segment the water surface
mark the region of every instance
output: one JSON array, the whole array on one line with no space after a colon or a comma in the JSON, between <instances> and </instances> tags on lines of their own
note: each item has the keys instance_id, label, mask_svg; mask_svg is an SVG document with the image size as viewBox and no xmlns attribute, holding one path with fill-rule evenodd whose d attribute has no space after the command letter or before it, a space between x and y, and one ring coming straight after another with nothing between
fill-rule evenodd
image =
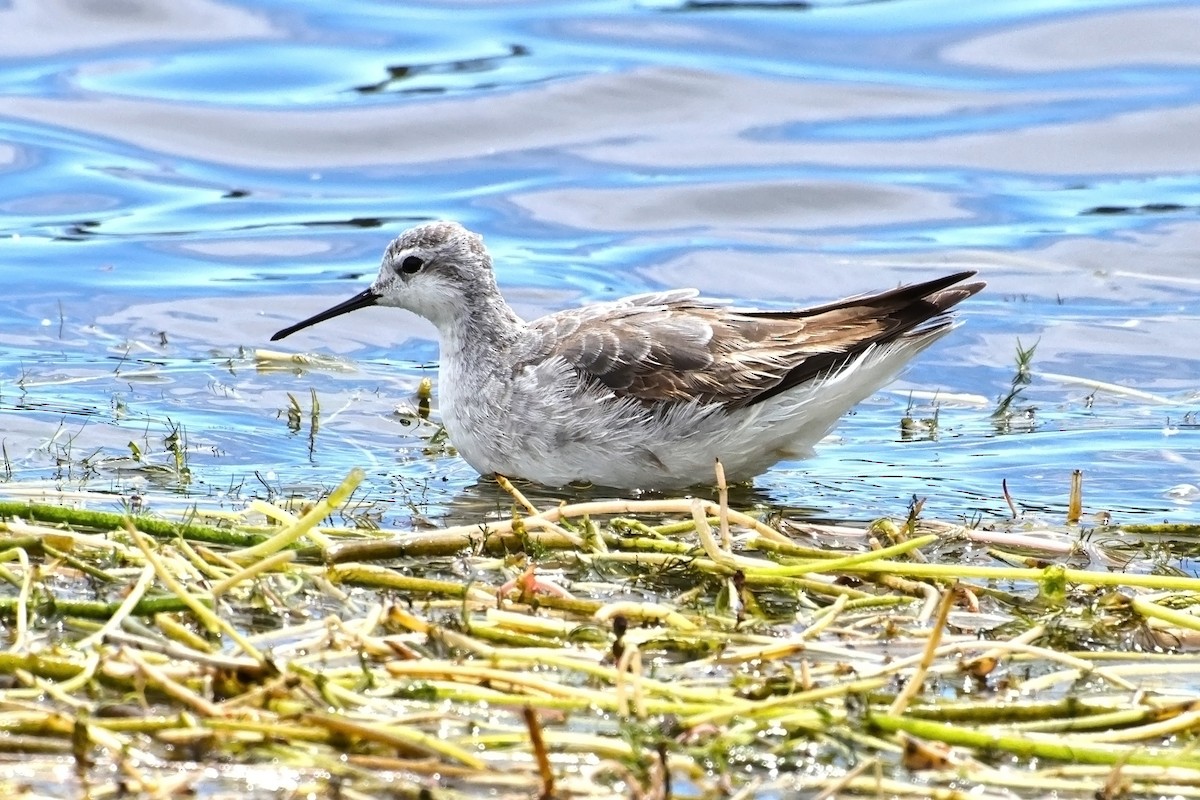
<instances>
[{"instance_id":1,"label":"water surface","mask_svg":"<svg viewBox=\"0 0 1200 800\"><path fill-rule=\"evenodd\" d=\"M363 505L383 524L461 516L508 504L396 408L411 409L418 380L435 374L437 350L430 325L401 312L373 309L304 331L282 345L336 358L336 366L262 370L253 355L277 329L364 288L388 239L416 221L449 216L485 234L508 298L528 315L640 291L690 284L718 297L784 308L971 267L990 284L960 312L965 324L849 417L812 460L780 464L743 497L822 517L862 519L903 512L913 495L927 497L926 513L947 519L1007 514L1001 481L1028 513L1061 520L1072 469L1085 470L1085 508L1129 519L1197 520L1200 293L1197 210L1200 206L1200 17L1189 3L906 2L798 5L586 2L482 4L127 2L112 5L17 0L0 8L0 382L1 495L83 490L110 492L114 508L138 494L152 507L241 504L249 497L321 492L357 464L369 470ZM1006 425L990 416L1011 383L1018 345L1037 344L1031 382ZM905 438L900 419L936 413L936 434Z\"/></svg>"}]
</instances>

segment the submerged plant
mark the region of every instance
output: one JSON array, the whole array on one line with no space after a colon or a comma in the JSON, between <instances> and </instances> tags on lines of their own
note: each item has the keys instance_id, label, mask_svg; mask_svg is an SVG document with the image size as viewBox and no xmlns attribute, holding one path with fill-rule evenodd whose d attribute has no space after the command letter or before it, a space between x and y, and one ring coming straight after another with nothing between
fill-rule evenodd
<instances>
[{"instance_id":1,"label":"submerged plant","mask_svg":"<svg viewBox=\"0 0 1200 800\"><path fill-rule=\"evenodd\" d=\"M188 460L186 432L183 427L168 419L167 423L170 429L168 434L164 439L164 445L167 451L172 457L175 476L181 486L187 486L191 481L191 470L188 464Z\"/></svg>"},{"instance_id":2,"label":"submerged plant","mask_svg":"<svg viewBox=\"0 0 1200 800\"><path fill-rule=\"evenodd\" d=\"M999 425L1005 428L1009 427L1014 412L1013 405L1022 394L1025 388L1032 383L1031 365L1038 343L1036 342L1027 348L1023 348L1018 338L1016 354L1016 370L1012 378L1009 392L1001 399L992 414L992 418ZM1034 408L1028 407L1023 410L1027 414L1032 414Z\"/></svg>"},{"instance_id":3,"label":"submerged plant","mask_svg":"<svg viewBox=\"0 0 1200 800\"><path fill-rule=\"evenodd\" d=\"M940 405L934 404L931 416L922 418L914 417L914 400L910 395L905 413L900 422L901 441L914 441L920 439L934 441L938 438Z\"/></svg>"}]
</instances>

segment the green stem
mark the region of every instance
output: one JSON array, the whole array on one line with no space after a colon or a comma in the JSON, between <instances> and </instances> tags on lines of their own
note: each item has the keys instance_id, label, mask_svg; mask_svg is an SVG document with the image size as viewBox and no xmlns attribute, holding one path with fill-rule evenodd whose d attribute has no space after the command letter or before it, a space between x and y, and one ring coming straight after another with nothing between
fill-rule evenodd
<instances>
[{"instance_id":1,"label":"green stem","mask_svg":"<svg viewBox=\"0 0 1200 800\"><path fill-rule=\"evenodd\" d=\"M938 741L954 746L967 747L992 752L1001 751L1023 758L1049 759L1062 762L1080 764L1147 766L1200 770L1200 758L1182 748L1173 749L1156 747L1128 746L1070 741L1069 737L1058 735L1024 735L1016 732L975 730L961 726L883 714L869 714L866 721L879 730L891 733L902 731L927 740Z\"/></svg>"},{"instance_id":2,"label":"green stem","mask_svg":"<svg viewBox=\"0 0 1200 800\"><path fill-rule=\"evenodd\" d=\"M231 547L248 547L263 541L265 536L227 529L173 522L140 515L134 516L123 514L39 504L10 501L0 501L0 519L20 518L27 520L106 532L122 529L123 520L129 519L139 531L160 539L172 539L180 536L190 540ZM11 547L12 543L5 543L3 547Z\"/></svg>"}]
</instances>

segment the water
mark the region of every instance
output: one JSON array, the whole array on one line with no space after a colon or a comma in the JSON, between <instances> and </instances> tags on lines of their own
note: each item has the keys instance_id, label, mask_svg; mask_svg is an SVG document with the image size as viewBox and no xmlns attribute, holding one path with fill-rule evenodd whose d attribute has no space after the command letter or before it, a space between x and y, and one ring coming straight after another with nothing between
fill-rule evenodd
<instances>
[{"instance_id":1,"label":"water","mask_svg":"<svg viewBox=\"0 0 1200 800\"><path fill-rule=\"evenodd\" d=\"M360 497L385 524L462 517L507 503L394 410L413 406L415 387L437 362L431 327L403 313L372 309L308 330L282 344L338 358L333 368L262 369L253 356L276 329L362 290L389 238L414 221L449 216L485 234L507 294L526 315L661 287L693 284L711 295L779 307L822 300L971 266L990 284L960 312L966 324L923 356L902 380L862 405L810 461L780 464L743 497L822 517L861 519L902 512L913 494L928 498L925 513L944 518L1007 514L1001 481L1028 512L1061 520L1072 469L1085 470L1085 509L1129 520L1196 521L1200 464L1195 413L1200 403L1200 286L1197 240L1200 199L1200 15L1194 5L1162 3L815 3L810 9L753 4L575 2L490 4L124 2L109 4L16 0L0 7L0 431L4 455L0 496L59 489L112 492L112 508L139 494L151 508L242 504L248 497L320 492L358 464L370 473ZM1012 379L1018 343L1038 345L1018 419L999 428L989 415ZM932 417L935 402L916 392L938 392L938 434L904 440L902 416ZM1088 388L1052 374L1129 386L1155 398ZM320 408L315 436L310 423L313 390ZM301 414L289 422L289 392Z\"/></svg>"}]
</instances>

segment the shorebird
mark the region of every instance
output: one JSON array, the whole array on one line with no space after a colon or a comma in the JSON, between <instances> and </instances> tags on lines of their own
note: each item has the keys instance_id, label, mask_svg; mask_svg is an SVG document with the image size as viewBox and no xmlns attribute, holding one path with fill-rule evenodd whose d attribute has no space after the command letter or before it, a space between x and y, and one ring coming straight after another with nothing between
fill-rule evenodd
<instances>
[{"instance_id":1,"label":"shorebird","mask_svg":"<svg viewBox=\"0 0 1200 800\"><path fill-rule=\"evenodd\" d=\"M807 456L845 412L893 378L908 361L954 327L947 310L983 288L983 282L963 283L975 273L969 271L807 308L785 311L741 309L703 301L693 289L649 293L558 312L528 322L519 317L500 294L483 238L454 222L439 221L411 227L388 245L374 283L356 296L274 334L272 342L332 317L374 305L404 308L433 322L440 336L439 404L442 421L459 454L480 474L498 474L551 486L582 482L620 489L675 489L713 482L715 459L720 459L729 481L747 481L781 460Z\"/></svg>"}]
</instances>

